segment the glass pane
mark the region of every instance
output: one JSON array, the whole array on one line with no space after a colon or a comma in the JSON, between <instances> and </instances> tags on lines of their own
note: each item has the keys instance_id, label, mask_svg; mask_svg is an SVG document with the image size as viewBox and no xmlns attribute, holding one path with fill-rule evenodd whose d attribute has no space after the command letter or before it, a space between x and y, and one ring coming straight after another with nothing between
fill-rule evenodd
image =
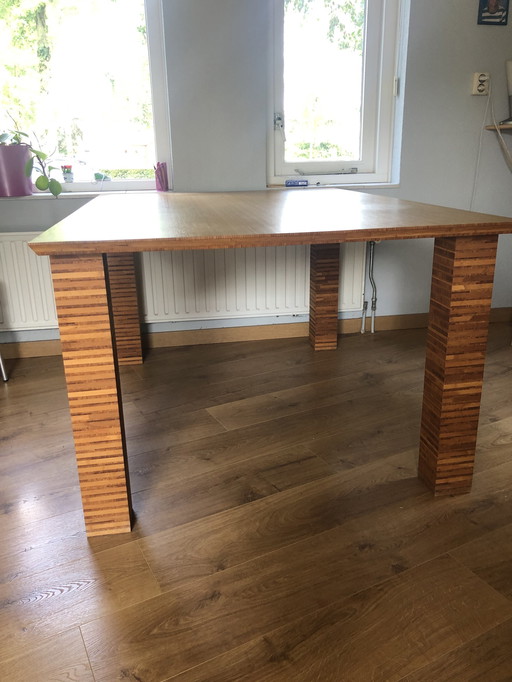
<instances>
[{"instance_id":1,"label":"glass pane","mask_svg":"<svg viewBox=\"0 0 512 682\"><path fill-rule=\"evenodd\" d=\"M285 0L284 39L284 86L285 162L299 162L321 160L356 160L360 158L361 135L363 49L365 10L365 0Z\"/></svg>"},{"instance_id":2,"label":"glass pane","mask_svg":"<svg viewBox=\"0 0 512 682\"><path fill-rule=\"evenodd\" d=\"M32 0L3 0L0 4L0 21L4 27L0 33L0 129L17 128L28 133L34 146L51 155L53 166L71 165L74 181L91 181L100 173L112 179L153 178L154 157L153 127L144 6L144 0L48 0L44 2ZM59 170L54 176L62 181Z\"/></svg>"}]
</instances>

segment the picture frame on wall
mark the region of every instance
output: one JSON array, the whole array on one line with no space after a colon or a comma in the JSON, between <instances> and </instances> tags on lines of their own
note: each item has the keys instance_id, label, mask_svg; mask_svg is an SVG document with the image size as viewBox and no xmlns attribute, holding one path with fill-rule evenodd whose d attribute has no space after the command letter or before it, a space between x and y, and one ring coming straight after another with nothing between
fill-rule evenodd
<instances>
[{"instance_id":1,"label":"picture frame on wall","mask_svg":"<svg viewBox=\"0 0 512 682\"><path fill-rule=\"evenodd\" d=\"M483 25L498 25L503 26L508 24L509 0L479 0L478 17L478 24Z\"/></svg>"}]
</instances>

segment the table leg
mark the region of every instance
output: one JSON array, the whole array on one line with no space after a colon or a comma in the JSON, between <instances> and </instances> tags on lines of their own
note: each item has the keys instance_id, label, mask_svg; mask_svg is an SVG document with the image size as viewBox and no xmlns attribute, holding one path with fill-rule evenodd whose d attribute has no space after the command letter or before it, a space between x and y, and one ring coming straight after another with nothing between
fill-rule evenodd
<instances>
[{"instance_id":1,"label":"table leg","mask_svg":"<svg viewBox=\"0 0 512 682\"><path fill-rule=\"evenodd\" d=\"M451 494L467 492L471 488L477 432L497 245L497 235L472 237L440 238L435 240L430 312L427 342L424 393L420 440L419 475L436 494Z\"/></svg>"},{"instance_id":2,"label":"table leg","mask_svg":"<svg viewBox=\"0 0 512 682\"><path fill-rule=\"evenodd\" d=\"M338 314L339 286L340 244L328 244L326 245L311 245L310 256L310 313L309 336L310 342L315 350L328 350L337 348Z\"/></svg>"},{"instance_id":3,"label":"table leg","mask_svg":"<svg viewBox=\"0 0 512 682\"><path fill-rule=\"evenodd\" d=\"M130 493L126 465L126 453L117 361L112 329L112 315L105 261L103 255L79 256L51 256L51 265L68 393L86 530L89 536L125 532L131 529Z\"/></svg>"},{"instance_id":4,"label":"table leg","mask_svg":"<svg viewBox=\"0 0 512 682\"><path fill-rule=\"evenodd\" d=\"M142 352L140 322L135 272L135 260L133 252L124 254L108 254L107 259L109 278L109 283L112 305L117 353L119 365L131 365L142 364Z\"/></svg>"}]
</instances>

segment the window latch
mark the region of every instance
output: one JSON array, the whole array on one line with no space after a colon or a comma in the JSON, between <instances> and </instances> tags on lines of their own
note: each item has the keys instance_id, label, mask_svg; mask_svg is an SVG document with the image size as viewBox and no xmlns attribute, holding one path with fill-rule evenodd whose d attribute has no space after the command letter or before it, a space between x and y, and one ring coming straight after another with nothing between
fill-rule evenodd
<instances>
[{"instance_id":1,"label":"window latch","mask_svg":"<svg viewBox=\"0 0 512 682\"><path fill-rule=\"evenodd\" d=\"M274 113L274 130L279 130L283 132L284 132L284 117L282 113Z\"/></svg>"},{"instance_id":2,"label":"window latch","mask_svg":"<svg viewBox=\"0 0 512 682\"><path fill-rule=\"evenodd\" d=\"M280 132L283 141L285 141L286 137L284 125L284 115L279 112L274 113L274 130Z\"/></svg>"}]
</instances>

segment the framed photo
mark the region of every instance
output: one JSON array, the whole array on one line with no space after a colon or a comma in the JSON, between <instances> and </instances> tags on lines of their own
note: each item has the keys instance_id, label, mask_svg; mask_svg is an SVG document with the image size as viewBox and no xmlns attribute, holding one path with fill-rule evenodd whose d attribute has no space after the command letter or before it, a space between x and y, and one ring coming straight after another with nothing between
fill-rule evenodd
<instances>
[{"instance_id":1,"label":"framed photo","mask_svg":"<svg viewBox=\"0 0 512 682\"><path fill-rule=\"evenodd\" d=\"M502 26L507 25L508 21L509 0L479 0L478 19L478 24L485 25L498 25Z\"/></svg>"}]
</instances>

